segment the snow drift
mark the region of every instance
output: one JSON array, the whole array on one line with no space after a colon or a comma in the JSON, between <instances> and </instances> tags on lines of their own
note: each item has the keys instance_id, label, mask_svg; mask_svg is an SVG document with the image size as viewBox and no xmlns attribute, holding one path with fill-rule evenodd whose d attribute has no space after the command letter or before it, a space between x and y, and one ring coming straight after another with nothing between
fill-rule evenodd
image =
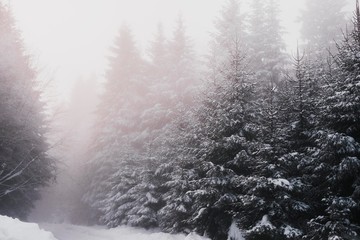
<instances>
[{"instance_id":1,"label":"snow drift","mask_svg":"<svg viewBox=\"0 0 360 240\"><path fill-rule=\"evenodd\" d=\"M141 229L133 228L124 226L112 229L107 229L103 227L97 226L90 227L86 226L79 226L67 224L40 224L41 226L35 223L31 223L21 222L20 220L0 215L0 240L117 240L120 238L123 240L208 240L207 238L201 237L193 233L186 236L181 234L174 235L153 231L148 231Z\"/></svg>"},{"instance_id":2,"label":"snow drift","mask_svg":"<svg viewBox=\"0 0 360 240\"><path fill-rule=\"evenodd\" d=\"M3 240L57 240L53 235L53 234L44 230L40 229L38 225L34 223L29 223L21 222L20 220L0 215L0 239Z\"/></svg>"},{"instance_id":3,"label":"snow drift","mask_svg":"<svg viewBox=\"0 0 360 240\"><path fill-rule=\"evenodd\" d=\"M116 228L108 229L102 226L79 226L68 224L41 224L41 227L52 232L56 236L58 240L119 240L117 239L126 240L210 240L207 238L201 237L193 233L188 234L187 236L182 234L173 234L163 233L153 230L149 231L144 229L122 226Z\"/></svg>"}]
</instances>

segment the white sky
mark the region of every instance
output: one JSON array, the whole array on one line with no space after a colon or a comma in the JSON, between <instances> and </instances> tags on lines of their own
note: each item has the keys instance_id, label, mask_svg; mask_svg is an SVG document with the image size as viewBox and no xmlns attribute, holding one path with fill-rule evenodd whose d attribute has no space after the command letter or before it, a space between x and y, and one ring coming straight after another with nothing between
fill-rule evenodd
<instances>
[{"instance_id":1,"label":"white sky","mask_svg":"<svg viewBox=\"0 0 360 240\"><path fill-rule=\"evenodd\" d=\"M65 100L73 84L81 76L86 76L95 74L102 80L106 67L108 52L120 26L124 21L130 26L142 50L146 50L146 45L156 31L157 24L161 21L167 31L171 31L177 16L181 13L195 46L199 49L204 49L207 43L209 34L214 20L225 1L221 0L30 0L4 0L10 2L18 27L22 33L27 48L34 57L46 79L52 77L56 94L60 101ZM297 9L303 0L279 0L282 7L282 17L285 29L287 33L286 40L291 47L296 45L298 27L294 22L297 16Z\"/></svg>"}]
</instances>

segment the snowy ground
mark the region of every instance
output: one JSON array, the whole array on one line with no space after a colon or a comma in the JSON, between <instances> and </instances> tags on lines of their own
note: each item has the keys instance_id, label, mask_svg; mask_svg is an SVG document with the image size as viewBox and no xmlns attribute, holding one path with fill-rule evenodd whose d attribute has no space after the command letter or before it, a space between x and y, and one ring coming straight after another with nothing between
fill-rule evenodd
<instances>
[{"instance_id":1,"label":"snowy ground","mask_svg":"<svg viewBox=\"0 0 360 240\"><path fill-rule=\"evenodd\" d=\"M17 219L15 219L3 216L0 215L0 240L57 240L53 235L52 233L40 229L38 225L34 223L26 223L22 222Z\"/></svg>"},{"instance_id":2,"label":"snowy ground","mask_svg":"<svg viewBox=\"0 0 360 240\"><path fill-rule=\"evenodd\" d=\"M121 227L113 229L106 229L102 227L92 227L78 226L66 224L40 224L40 228L37 223L25 223L18 220L0 215L0 240L207 240L207 239L194 234L190 234L187 236L179 234L175 235L168 234L152 231L145 231L145 230L127 227Z\"/></svg>"},{"instance_id":3,"label":"snowy ground","mask_svg":"<svg viewBox=\"0 0 360 240\"><path fill-rule=\"evenodd\" d=\"M127 227L120 227L113 229L106 229L102 227L93 227L77 226L65 224L40 224L40 227L44 229L53 233L55 237L59 240L120 240L118 239L125 240L205 240L207 239L191 234L187 236L183 235L172 235L163 233L146 231L145 230Z\"/></svg>"}]
</instances>

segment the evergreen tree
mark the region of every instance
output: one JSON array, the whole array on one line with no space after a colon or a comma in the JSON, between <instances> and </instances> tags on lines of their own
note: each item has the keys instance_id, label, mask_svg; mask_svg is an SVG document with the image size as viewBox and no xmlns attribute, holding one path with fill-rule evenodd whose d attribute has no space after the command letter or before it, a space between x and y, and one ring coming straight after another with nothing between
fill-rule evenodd
<instances>
[{"instance_id":1,"label":"evergreen tree","mask_svg":"<svg viewBox=\"0 0 360 240\"><path fill-rule=\"evenodd\" d=\"M101 221L111 227L123 224L145 227L158 227L167 232L186 232L195 231L216 240L234 237L234 231L249 239L352 239L359 234L359 186L360 156L358 104L358 57L360 49L359 8L354 29L339 46L335 60L336 66L330 65L326 68L323 60L303 59L297 55L293 77L284 82L282 77L287 65L278 17L278 5L271 0L265 2L253 1L249 33L245 27L238 0L229 0L217 20L209 62L208 84L204 94L199 97L199 106L193 107L194 81L192 52L185 32L183 21L179 21L171 40L167 42L160 26L149 52L150 62L145 63L137 52L128 30L122 30L108 76L106 91L99 109L101 117L99 122L100 130L96 138L90 162L89 187L85 198L90 205L99 211ZM320 38L316 37L313 44L308 38L309 46L320 44ZM261 40L259 45L253 44L257 39ZM249 65L256 73L249 73Z\"/></svg>"},{"instance_id":2,"label":"evergreen tree","mask_svg":"<svg viewBox=\"0 0 360 240\"><path fill-rule=\"evenodd\" d=\"M279 4L278 2L273 0L269 0L265 8L266 13L265 17L266 27L266 45L264 45L264 52L263 61L265 69L270 72L269 80L275 84L282 80L281 78L285 71L289 66L289 61L288 56L286 52L286 47L285 43L283 39L283 29L280 24L279 15L280 15Z\"/></svg>"},{"instance_id":3,"label":"evergreen tree","mask_svg":"<svg viewBox=\"0 0 360 240\"><path fill-rule=\"evenodd\" d=\"M144 63L138 51L135 46L130 30L124 25L120 30L120 34L115 42L115 46L113 50L114 55L111 59L110 69L107 74L107 82L105 88L105 93L101 99L98 112L99 118L97 126L98 132L95 134L93 148L91 151L89 166L89 176L88 191L85 195L85 201L91 206L100 211L101 221L109 226L116 226L122 223L128 223L130 215L128 212L132 207L130 206L126 208L125 205L129 202L128 198L133 198L130 191L139 181L140 173L143 166L140 163L140 153L144 146L140 128L138 129L141 111L143 110L144 102L143 96L146 91L146 86L142 78L142 74ZM124 196L129 193L131 196Z\"/></svg>"},{"instance_id":4,"label":"evergreen tree","mask_svg":"<svg viewBox=\"0 0 360 240\"><path fill-rule=\"evenodd\" d=\"M321 165L313 169L317 172L318 181L312 184L324 194L316 199L320 210L308 223L309 229L308 234L304 237L307 239L330 238L328 239L355 239L359 234L359 205L360 201L359 196L359 173L360 167L359 154L360 150L359 146L359 121L358 114L359 98L358 59L360 42L359 33L360 11L357 3L357 6L354 23L354 30L345 36L343 42L338 45L338 53L335 58L336 64L335 72L325 86L327 95L322 102L323 117L322 115L322 124L328 128L325 132L319 132L316 141L319 149L316 153L317 158L321 160Z\"/></svg>"},{"instance_id":5,"label":"evergreen tree","mask_svg":"<svg viewBox=\"0 0 360 240\"><path fill-rule=\"evenodd\" d=\"M182 197L179 192L184 182L180 182L181 174L180 167L182 159L178 157L182 154L179 145L182 133L178 128L181 121L184 117L189 115L189 109L194 105L194 95L199 84L197 78L195 69L196 63L190 41L186 33L183 19L179 18L171 39L167 44L167 54L166 56L168 69L162 79L154 87L151 93L156 101L151 109L150 107L147 115L154 119L157 124L161 123L161 127L151 129L154 139L151 143L149 153L156 162L154 170L155 182L152 183L157 186L158 194L162 195L163 206L158 212L159 225L164 231L171 232L177 232L182 230L180 221L181 217L178 214L185 208L180 207L182 203L177 199Z\"/></svg>"},{"instance_id":6,"label":"evergreen tree","mask_svg":"<svg viewBox=\"0 0 360 240\"><path fill-rule=\"evenodd\" d=\"M331 124L332 128L339 132L344 133L354 138L358 141L360 141L360 121L359 116L357 113L360 108L360 103L358 98L359 92L359 81L357 76L358 70L358 55L360 43L360 36L358 28L359 27L358 22L360 19L356 18L354 24L354 30L350 33L346 35L344 41L339 46L339 53L335 59L339 69L338 74L335 76L336 78L328 88L330 97L326 103L329 114L328 119Z\"/></svg>"},{"instance_id":7,"label":"evergreen tree","mask_svg":"<svg viewBox=\"0 0 360 240\"><path fill-rule=\"evenodd\" d=\"M157 177L162 179L162 194L165 204L159 211L159 223L162 231L175 233L180 232L189 232L191 229L188 220L191 216L193 212L193 206L194 202L185 194L190 190L195 189L192 185L192 180L197 179L198 173L196 170L199 162L194 159L190 151L191 147L189 144L189 132L195 122L192 118L191 112L179 112L181 113L172 125L171 137L168 142L165 149L166 151L161 155L162 163L158 168L155 174Z\"/></svg>"},{"instance_id":8,"label":"evergreen tree","mask_svg":"<svg viewBox=\"0 0 360 240\"><path fill-rule=\"evenodd\" d=\"M25 54L20 36L15 27L14 21L8 8L0 4L0 34L2 37L0 41L0 50L1 54L0 61L0 130L1 134L0 141L0 214L7 215L24 219L28 214L35 200L39 198L39 189L53 179L55 173L54 160L46 153L49 147L45 139L46 129L46 123L44 120L43 105L40 101L41 92L36 89L36 73L31 64L30 57Z\"/></svg>"},{"instance_id":9,"label":"evergreen tree","mask_svg":"<svg viewBox=\"0 0 360 240\"><path fill-rule=\"evenodd\" d=\"M283 30L280 24L279 15L279 4L275 1L270 0L266 1L251 1L251 12L249 22L249 39L251 67L257 75L258 79L264 86L264 87L270 84L273 86L279 83L285 70L289 67L289 61L286 52L286 47L282 36Z\"/></svg>"},{"instance_id":10,"label":"evergreen tree","mask_svg":"<svg viewBox=\"0 0 360 240\"><path fill-rule=\"evenodd\" d=\"M341 30L346 28L345 14L343 8L345 7L346 1L338 0L322 0L316 1L306 0L306 4L305 8L301 13L300 19L302 24L301 31L301 35L308 53L310 53L316 57L320 55L327 56L327 50L330 50L333 54L336 50L336 42L340 41L342 36Z\"/></svg>"},{"instance_id":11,"label":"evergreen tree","mask_svg":"<svg viewBox=\"0 0 360 240\"><path fill-rule=\"evenodd\" d=\"M179 109L188 107L192 105L193 98L199 83L198 77L196 73L197 62L195 60L195 56L191 42L191 39L187 35L186 31L186 27L183 20L180 15L176 23L175 29L173 33L172 39L169 41L168 45L169 61L170 65L169 72L169 78L172 85L172 89L174 92L174 97L182 106L175 106Z\"/></svg>"},{"instance_id":12,"label":"evergreen tree","mask_svg":"<svg viewBox=\"0 0 360 240\"><path fill-rule=\"evenodd\" d=\"M168 66L167 59L168 61L167 44L167 40L164 34L163 26L160 22L157 27L157 31L153 41L151 42L150 47L148 53L150 60L149 74L150 74L154 80L160 81L165 77L168 72Z\"/></svg>"},{"instance_id":13,"label":"evergreen tree","mask_svg":"<svg viewBox=\"0 0 360 240\"><path fill-rule=\"evenodd\" d=\"M118 50L118 56L113 62L112 69L109 73L108 89L100 108L105 105L109 109L100 122L104 127L93 150L96 155L92 160L91 167L99 179L90 181L90 190L86 196L87 201L94 207L100 210L101 221L112 227L124 224L148 228L159 226L158 213L165 201L161 196L164 191L163 181L165 177L157 174L159 166L168 162L165 153L169 150L168 143L176 136L172 132L178 112L191 104L192 94L196 85L194 81L193 58L191 50L182 21L179 21L173 39L167 43L160 27L156 38L150 49L150 63L145 63L135 51L128 51L135 48L129 39L129 34L122 32L122 40L117 44Z\"/></svg>"},{"instance_id":14,"label":"evergreen tree","mask_svg":"<svg viewBox=\"0 0 360 240\"><path fill-rule=\"evenodd\" d=\"M244 48L244 32L240 21L239 7L237 1L229 1L216 24L218 32L214 36L212 44L214 54L218 49L222 49L221 55L214 55L210 63L214 75L209 77L209 86L203 99L201 107L194 112L194 121L184 137L185 141L182 146L184 153L180 173L181 187L176 188L182 196L177 198L178 214L183 228L197 231L198 233L207 235L213 239L224 239L235 215L233 206L238 200L237 196L242 190L242 180L241 175L251 172L251 162L254 158L254 154L256 147L257 127L256 110L253 104L254 96L254 82L252 76L245 71Z\"/></svg>"},{"instance_id":15,"label":"evergreen tree","mask_svg":"<svg viewBox=\"0 0 360 240\"><path fill-rule=\"evenodd\" d=\"M307 106L314 100L309 97L310 92L314 91L311 80L317 79L310 75L308 70L298 58L295 67L296 73L291 81L281 83L277 91L273 90L266 95L270 98L256 101L260 103L261 119L259 138L260 146L254 166L247 180L242 197L245 204L238 204L239 217L236 222L244 232L246 239L296 239L301 236L306 216L309 212L309 206L303 198L304 193L308 189L303 181L302 174L299 170L300 163L305 159L301 151L302 148L293 142L301 141L300 135L307 133L308 129L302 123L303 119L302 114L310 115L314 111ZM301 134L295 135L299 130Z\"/></svg>"},{"instance_id":16,"label":"evergreen tree","mask_svg":"<svg viewBox=\"0 0 360 240\"><path fill-rule=\"evenodd\" d=\"M248 39L250 49L251 49L250 55L251 59L251 66L253 67L254 71L260 74L260 71L265 71L265 69L262 69L263 67L264 48L266 45L266 33L267 31L265 22L266 10L266 1L257 0L253 0L250 4L250 8L249 21L249 31L250 31Z\"/></svg>"},{"instance_id":17,"label":"evergreen tree","mask_svg":"<svg viewBox=\"0 0 360 240\"><path fill-rule=\"evenodd\" d=\"M194 179L195 189L186 193L193 203L192 207L194 212L189 221L200 234L205 234L213 239L222 239L227 236L228 230L233 220L237 215L235 206L239 200L238 195L242 193L245 182L243 176L247 176L254 171L254 162L256 162L257 149L261 148L258 144L258 122L256 110L253 100L255 94L251 76L239 69L236 70L238 62L233 64L231 72L227 72L227 79L219 86L209 93L203 102L204 106L200 110L198 114L198 123L194 134L200 143L196 148L192 150L195 157L194 161L198 164L195 167L198 172L199 179Z\"/></svg>"},{"instance_id":18,"label":"evergreen tree","mask_svg":"<svg viewBox=\"0 0 360 240\"><path fill-rule=\"evenodd\" d=\"M222 78L221 73L222 69L229 59L229 55L234 54L231 49L234 49L234 45L236 45L241 42L241 45L237 46L243 54L244 57L246 52L247 47L246 40L247 36L245 24L245 18L244 14L240 12L241 5L239 0L227 0L222 9L219 16L215 22L215 30L212 34L212 39L210 43L210 53L208 57L208 63L210 71L208 77L211 81L216 81Z\"/></svg>"}]
</instances>

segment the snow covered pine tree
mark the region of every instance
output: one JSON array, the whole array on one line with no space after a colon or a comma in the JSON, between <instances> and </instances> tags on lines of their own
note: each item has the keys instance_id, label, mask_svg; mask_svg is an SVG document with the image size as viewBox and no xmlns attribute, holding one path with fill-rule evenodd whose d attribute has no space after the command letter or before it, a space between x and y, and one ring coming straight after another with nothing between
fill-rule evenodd
<instances>
[{"instance_id":1,"label":"snow covered pine tree","mask_svg":"<svg viewBox=\"0 0 360 240\"><path fill-rule=\"evenodd\" d=\"M336 68L331 76L332 77L325 86L326 95L322 102L322 125L327 127L327 131L319 131L315 140L319 149L316 153L316 157L322 162L315 170L320 178L321 184L316 188L324 194L317 199L319 206L321 212L317 212L317 216L310 220L308 224L310 232L303 238L308 239L355 239L360 233L360 117L359 113L360 109L360 70L359 66L360 58L360 12L358 0L357 2L354 23L354 29L349 33L345 34L343 41L338 44L338 53L335 57Z\"/></svg>"},{"instance_id":2,"label":"snow covered pine tree","mask_svg":"<svg viewBox=\"0 0 360 240\"><path fill-rule=\"evenodd\" d=\"M53 159L46 153L49 147L45 139L46 127L43 105L40 101L40 91L36 89L36 73L31 64L31 60L29 56L25 55L19 32L15 29L15 25L10 11L7 7L0 3L0 35L2 36L0 40L0 74L0 214L25 219L29 212L35 200L39 198L39 188L45 185L54 178L55 170L55 165Z\"/></svg>"}]
</instances>

